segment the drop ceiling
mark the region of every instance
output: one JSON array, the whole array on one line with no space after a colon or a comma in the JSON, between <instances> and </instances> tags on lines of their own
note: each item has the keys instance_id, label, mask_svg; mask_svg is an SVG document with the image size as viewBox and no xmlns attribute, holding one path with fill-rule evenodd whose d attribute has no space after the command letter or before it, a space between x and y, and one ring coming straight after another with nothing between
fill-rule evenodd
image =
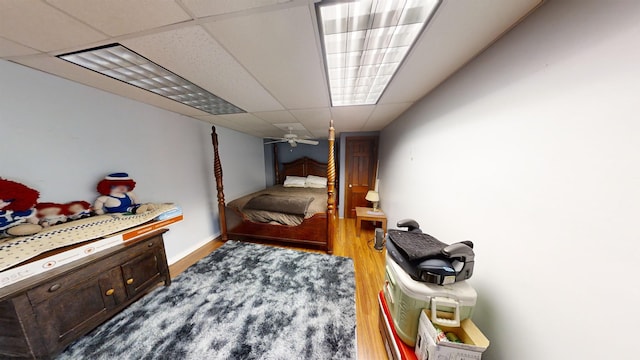
<instances>
[{"instance_id":1,"label":"drop ceiling","mask_svg":"<svg viewBox=\"0 0 640 360\"><path fill-rule=\"evenodd\" d=\"M1 0L0 5L0 58L187 116L259 137L281 136L289 124L299 136L326 138L328 119L333 118L338 132L375 131L382 129L492 43L539 5L542 0L444 0L376 105L331 107L318 29L315 0ZM242 114L213 115L107 77L59 59L57 55L112 43L119 43L245 110Z\"/></svg>"}]
</instances>

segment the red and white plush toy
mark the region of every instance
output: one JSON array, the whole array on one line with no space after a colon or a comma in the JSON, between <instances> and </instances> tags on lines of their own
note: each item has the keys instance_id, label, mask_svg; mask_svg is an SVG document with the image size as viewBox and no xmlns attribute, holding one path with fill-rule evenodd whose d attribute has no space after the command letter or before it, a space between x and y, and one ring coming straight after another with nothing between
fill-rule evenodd
<instances>
[{"instance_id":1,"label":"red and white plush toy","mask_svg":"<svg viewBox=\"0 0 640 360\"><path fill-rule=\"evenodd\" d=\"M73 201L73 202L62 204L47 202L38 203L35 207L37 211L37 217L41 226L46 227L61 224L66 222L91 216L91 207L89 203L85 201Z\"/></svg>"},{"instance_id":2,"label":"red and white plush toy","mask_svg":"<svg viewBox=\"0 0 640 360\"><path fill-rule=\"evenodd\" d=\"M32 235L42 230L42 226L38 225L38 221L35 208L36 203L39 196L39 192L24 185L13 181L0 178L0 236L23 236Z\"/></svg>"},{"instance_id":3,"label":"red and white plush toy","mask_svg":"<svg viewBox=\"0 0 640 360\"><path fill-rule=\"evenodd\" d=\"M140 204L136 196L132 191L135 187L136 183L127 173L113 173L108 175L97 184L97 191L102 195L97 198L94 204L94 210L97 214L112 213L141 213L152 210L155 208L152 204Z\"/></svg>"},{"instance_id":4,"label":"red and white plush toy","mask_svg":"<svg viewBox=\"0 0 640 360\"><path fill-rule=\"evenodd\" d=\"M65 214L69 220L76 220L87 217L91 216L91 206L88 202L84 201L75 201L65 204Z\"/></svg>"},{"instance_id":5,"label":"red and white plush toy","mask_svg":"<svg viewBox=\"0 0 640 360\"><path fill-rule=\"evenodd\" d=\"M65 214L66 205L49 202L42 202L35 205L37 212L37 216L40 225L46 228L47 227L64 223L67 221L67 217Z\"/></svg>"}]
</instances>

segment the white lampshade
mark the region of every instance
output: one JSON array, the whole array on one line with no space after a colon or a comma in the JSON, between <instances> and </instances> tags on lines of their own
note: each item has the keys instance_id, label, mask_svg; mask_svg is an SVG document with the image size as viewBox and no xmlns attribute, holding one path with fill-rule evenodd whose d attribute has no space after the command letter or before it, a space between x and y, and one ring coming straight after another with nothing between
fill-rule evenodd
<instances>
[{"instance_id":1,"label":"white lampshade","mask_svg":"<svg viewBox=\"0 0 640 360\"><path fill-rule=\"evenodd\" d=\"M367 201L374 202L378 202L379 200L379 196L378 192L371 190L366 194L365 198Z\"/></svg>"}]
</instances>

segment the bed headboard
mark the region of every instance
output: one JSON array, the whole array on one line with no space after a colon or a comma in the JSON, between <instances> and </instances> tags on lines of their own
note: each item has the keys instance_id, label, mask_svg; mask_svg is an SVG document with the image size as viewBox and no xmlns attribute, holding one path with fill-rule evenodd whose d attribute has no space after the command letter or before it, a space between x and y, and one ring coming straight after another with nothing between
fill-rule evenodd
<instances>
[{"instance_id":1,"label":"bed headboard","mask_svg":"<svg viewBox=\"0 0 640 360\"><path fill-rule=\"evenodd\" d=\"M307 157L305 157L283 164L283 170L279 173L278 184L282 184L287 176L300 176L305 177L309 175L321 176L322 177L327 177L327 163L321 163Z\"/></svg>"}]
</instances>

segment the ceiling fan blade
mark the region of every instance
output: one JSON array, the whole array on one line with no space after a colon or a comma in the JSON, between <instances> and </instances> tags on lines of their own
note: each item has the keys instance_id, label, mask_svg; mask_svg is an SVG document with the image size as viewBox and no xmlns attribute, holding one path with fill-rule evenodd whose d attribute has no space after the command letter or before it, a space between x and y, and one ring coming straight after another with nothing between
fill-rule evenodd
<instances>
[{"instance_id":1,"label":"ceiling fan blade","mask_svg":"<svg viewBox=\"0 0 640 360\"><path fill-rule=\"evenodd\" d=\"M263 145L278 143L283 143L288 141L284 139L280 140L277 140L263 143L265 144Z\"/></svg>"},{"instance_id":2,"label":"ceiling fan blade","mask_svg":"<svg viewBox=\"0 0 640 360\"><path fill-rule=\"evenodd\" d=\"M294 140L299 143L311 145L318 145L320 141L314 140L298 139Z\"/></svg>"}]
</instances>

